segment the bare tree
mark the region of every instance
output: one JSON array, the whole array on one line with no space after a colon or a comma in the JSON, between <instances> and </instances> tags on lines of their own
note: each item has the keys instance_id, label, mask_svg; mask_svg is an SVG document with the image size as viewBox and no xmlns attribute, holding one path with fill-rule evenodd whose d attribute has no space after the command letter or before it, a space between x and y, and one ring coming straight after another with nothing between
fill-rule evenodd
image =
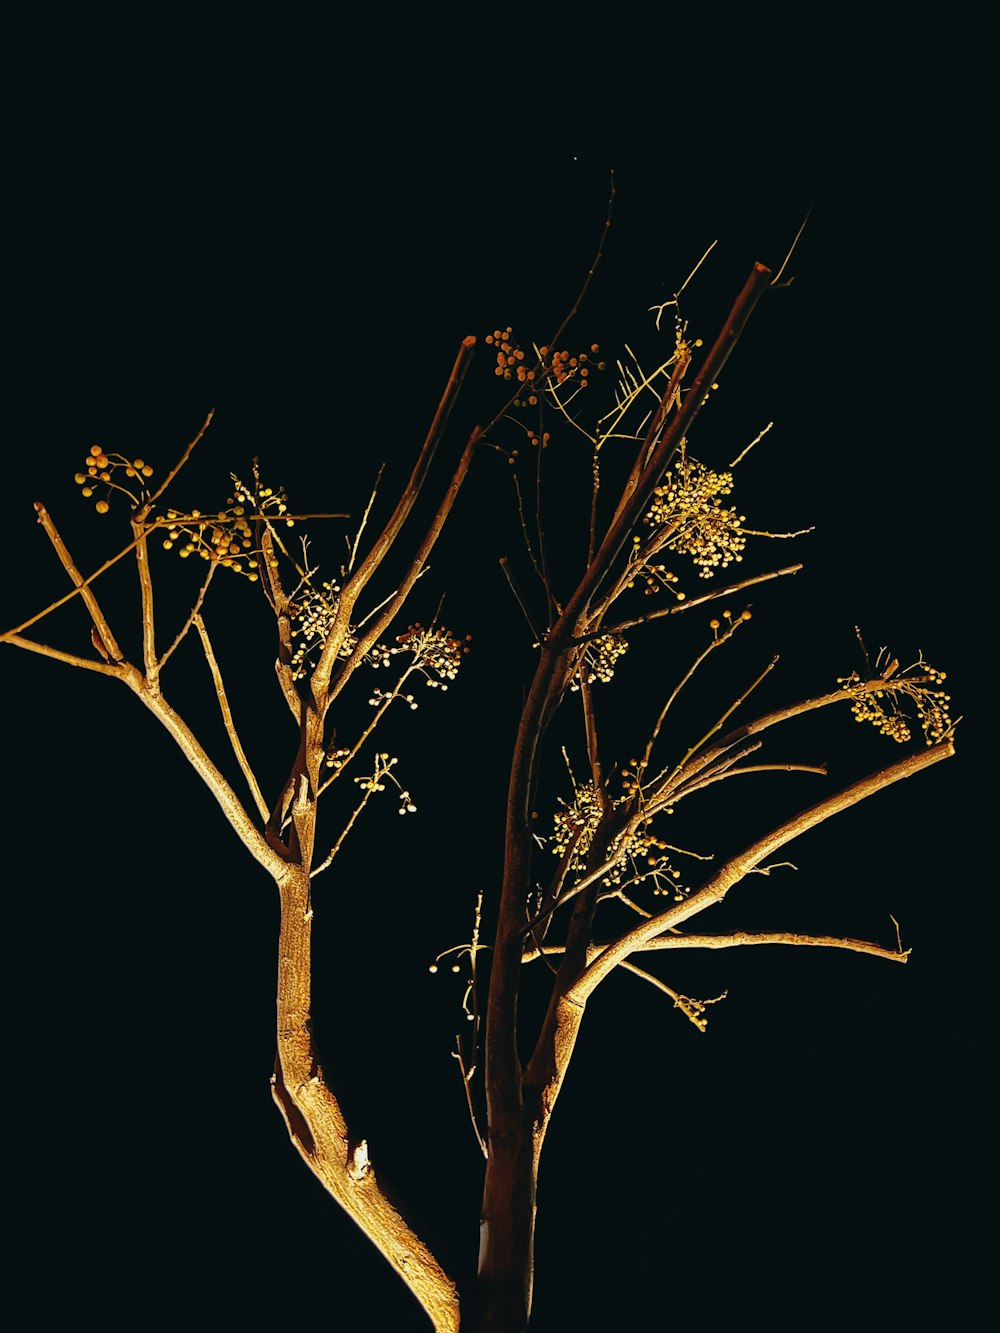
<instances>
[{"instance_id":1,"label":"bare tree","mask_svg":"<svg viewBox=\"0 0 1000 1333\"><path fill-rule=\"evenodd\" d=\"M348 517L296 510L259 465L213 510L168 507L167 494L212 420L210 415L161 483L147 460L95 444L75 480L101 514L124 499L131 507L131 540L111 559L84 576L45 505L35 504L39 521L72 585L66 596L2 635L5 642L124 684L170 734L251 856L274 880L281 903L273 1096L301 1159L386 1258L440 1330L523 1330L530 1319L538 1170L545 1138L591 998L605 980L624 970L663 994L701 1032L713 1001L686 996L661 977L649 955L767 945L846 950L902 964L909 956L899 937L887 944L835 935L691 926L750 876L776 872L787 844L840 812L954 754L944 675L920 656L908 667L886 650L822 692L756 713L748 701L775 663L735 686L710 725L689 736L674 721L695 676L751 619L746 590L794 575L802 566L789 563L734 579L749 541L797 536L754 530L728 501L735 469L768 431L737 447L727 467L705 464L689 445L692 429L761 297L784 276L756 263L710 347L689 336L677 295L654 311L669 346L650 366L628 349L610 366L595 343L573 351L565 339L591 278L565 321L547 343L521 345L511 329L495 329L484 341L504 398L487 426L475 427L441 486L431 469L477 345L464 339L407 484L386 518L380 519L377 490L350 524L346 555L335 577L324 577L300 525ZM464 637L435 618L400 629L401 620L478 452L490 449L508 461L524 544L523 557L501 561L538 661L526 690L510 767L502 876L496 902L478 902L470 942L439 956L464 960L466 1033L454 1049L484 1170L478 1273L469 1280L453 1269L378 1173L379 1146L349 1121L337 1092L351 1072L322 1069L311 1025L313 880L330 870L372 800L389 792L404 816L416 806L389 750L376 748L375 732L397 708L414 705L417 684L447 690L468 651ZM826 773L823 765L768 759L762 748L785 723L838 705L899 743L909 741L915 715L926 745L804 806L719 863L673 841L666 827L686 798L737 778ZM258 583L276 631L277 702L295 724L287 771L273 787L248 757L209 629L209 585L233 574ZM628 758L611 750L600 696L631 644L698 615L706 619L703 644L653 699L633 701L632 714L648 709L644 743ZM161 682L188 638L198 639L233 755L215 758L167 699ZM553 546L548 486L561 435L588 458L589 496L579 515L578 565ZM154 576L162 551L204 562L205 576L186 617L164 637L154 611ZM133 559L141 598L140 653L132 661L99 596L100 577L123 559ZM91 617L90 646L69 653L35 638L41 620L77 598ZM526 968L547 977L547 1002L538 1017L520 1001ZM319 826L319 808L345 792L334 833ZM401 543L418 517L423 525L400 562ZM545 816L540 809L561 781L563 794ZM243 786L225 774L234 763Z\"/></svg>"}]
</instances>

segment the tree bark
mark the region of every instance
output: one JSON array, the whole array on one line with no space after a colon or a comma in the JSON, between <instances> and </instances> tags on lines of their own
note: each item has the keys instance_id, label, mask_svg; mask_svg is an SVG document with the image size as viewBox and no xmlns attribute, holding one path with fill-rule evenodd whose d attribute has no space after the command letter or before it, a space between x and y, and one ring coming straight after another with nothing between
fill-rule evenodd
<instances>
[{"instance_id":1,"label":"tree bark","mask_svg":"<svg viewBox=\"0 0 1000 1333\"><path fill-rule=\"evenodd\" d=\"M463 1332L474 1333L526 1333L531 1306L537 1178L542 1132L525 1113L519 1125L491 1138L480 1223L480 1247L477 1286L467 1321L463 1319Z\"/></svg>"}]
</instances>

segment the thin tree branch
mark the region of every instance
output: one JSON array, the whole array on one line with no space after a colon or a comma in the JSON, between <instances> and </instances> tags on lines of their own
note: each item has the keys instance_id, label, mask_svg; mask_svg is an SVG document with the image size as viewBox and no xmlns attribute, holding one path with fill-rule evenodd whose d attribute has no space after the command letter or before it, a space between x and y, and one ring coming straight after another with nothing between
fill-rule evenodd
<instances>
[{"instance_id":1,"label":"thin tree branch","mask_svg":"<svg viewBox=\"0 0 1000 1333\"><path fill-rule=\"evenodd\" d=\"M675 804L692 793L734 776L763 772L802 772L826 776L828 772L826 765L811 765L791 763L770 763L736 767L728 766L726 771L716 772L688 786L676 788L671 794L670 803Z\"/></svg>"},{"instance_id":2,"label":"thin tree branch","mask_svg":"<svg viewBox=\"0 0 1000 1333\"><path fill-rule=\"evenodd\" d=\"M536 641L540 641L542 635L534 621L528 604L513 574L508 557L504 556L499 559L500 566L529 626Z\"/></svg>"},{"instance_id":3,"label":"thin tree branch","mask_svg":"<svg viewBox=\"0 0 1000 1333\"><path fill-rule=\"evenodd\" d=\"M480 1131L472 1099L470 1083L473 1071L467 1071L461 1049L460 1037L456 1033L456 1049L453 1055L458 1062L468 1109L475 1136L484 1159L488 1159L488 1151L486 1143Z\"/></svg>"},{"instance_id":4,"label":"thin tree branch","mask_svg":"<svg viewBox=\"0 0 1000 1333\"><path fill-rule=\"evenodd\" d=\"M120 678L121 672L117 666L106 662L99 662L72 654L26 638L20 635L10 633L5 635L3 640L25 649L65 663L72 666Z\"/></svg>"},{"instance_id":5,"label":"thin tree branch","mask_svg":"<svg viewBox=\"0 0 1000 1333\"><path fill-rule=\"evenodd\" d=\"M575 646L607 634L619 633L658 619L679 614L718 599L730 596L749 587L780 577L800 572L804 567L801 563L745 579L726 587L712 591L696 598L687 599L672 606L658 609L609 627L604 627L575 636L568 642Z\"/></svg>"},{"instance_id":6,"label":"thin tree branch","mask_svg":"<svg viewBox=\"0 0 1000 1333\"><path fill-rule=\"evenodd\" d=\"M334 621L311 680L313 695L318 710L322 715L328 703L327 695L331 674L349 627L354 606L363 589L388 554L423 487L429 468L454 406L473 355L476 339L469 335L463 340L441 399L408 483L395 509L371 548L342 589Z\"/></svg>"},{"instance_id":7,"label":"thin tree branch","mask_svg":"<svg viewBox=\"0 0 1000 1333\"><path fill-rule=\"evenodd\" d=\"M136 517L140 524L144 524L146 519L156 502L165 492L190 457L192 452L207 430L214 416L214 407L208 413L202 425L194 437L185 448L179 460L160 485L139 510Z\"/></svg>"},{"instance_id":8,"label":"thin tree branch","mask_svg":"<svg viewBox=\"0 0 1000 1333\"><path fill-rule=\"evenodd\" d=\"M81 596L90 614L102 644L110 658L117 662L122 662L124 657L92 590L77 568L51 517L43 504L36 502L34 506L38 514L39 520L51 542L61 563L74 584L76 592ZM35 623L39 616L26 624Z\"/></svg>"},{"instance_id":9,"label":"thin tree branch","mask_svg":"<svg viewBox=\"0 0 1000 1333\"><path fill-rule=\"evenodd\" d=\"M136 541L136 563L140 586L143 659L148 688L155 693L159 690L158 660L156 655L152 580L148 553L147 536L140 518L133 518L131 524Z\"/></svg>"},{"instance_id":10,"label":"thin tree branch","mask_svg":"<svg viewBox=\"0 0 1000 1333\"><path fill-rule=\"evenodd\" d=\"M679 1009L700 1032L704 1033L707 1028L707 1021L703 1016L703 1011L707 1004L715 1003L715 1000L692 1002L691 998L676 991L660 979L629 962L624 962L620 966L625 970L654 986L673 1000L675 1007ZM725 992L716 999L721 999L725 997Z\"/></svg>"},{"instance_id":11,"label":"thin tree branch","mask_svg":"<svg viewBox=\"0 0 1000 1333\"><path fill-rule=\"evenodd\" d=\"M324 679L318 664L311 681L314 700L322 697L321 716L325 716L326 711L370 649L380 639L401 609L414 585L424 572L426 561L438 539L466 477L481 436L477 426L470 436L441 503L415 556L394 594L388 599L380 615L363 635L359 634L357 642L350 656L341 665L333 682L327 677L322 696L318 693ZM323 651L324 657L329 646L329 640Z\"/></svg>"},{"instance_id":12,"label":"thin tree branch","mask_svg":"<svg viewBox=\"0 0 1000 1333\"><path fill-rule=\"evenodd\" d=\"M163 654L158 662L160 671L186 636L193 624L203 604L209 586L219 565L217 561L210 561L206 577L199 591L193 608L187 619L171 645Z\"/></svg>"},{"instance_id":13,"label":"thin tree branch","mask_svg":"<svg viewBox=\"0 0 1000 1333\"><path fill-rule=\"evenodd\" d=\"M199 613L194 613L193 622L198 631L206 658L212 677L223 718L225 729L242 772L245 778L259 813L266 824L270 816L270 810L262 794L255 775L251 767L239 738L226 693L221 673L204 621Z\"/></svg>"}]
</instances>

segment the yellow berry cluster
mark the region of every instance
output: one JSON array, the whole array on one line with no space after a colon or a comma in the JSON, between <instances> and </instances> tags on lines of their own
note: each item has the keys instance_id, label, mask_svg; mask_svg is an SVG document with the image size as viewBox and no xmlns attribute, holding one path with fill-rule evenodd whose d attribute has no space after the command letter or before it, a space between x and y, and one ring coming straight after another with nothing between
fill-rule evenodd
<instances>
[{"instance_id":1,"label":"yellow berry cluster","mask_svg":"<svg viewBox=\"0 0 1000 1333\"><path fill-rule=\"evenodd\" d=\"M291 655L292 679L303 679L311 667L313 659L325 645L339 605L340 585L332 581L323 581L318 587L310 581L305 583L295 594L291 608L291 638L300 640ZM349 629L337 655L342 658L349 656L357 642L355 633Z\"/></svg>"},{"instance_id":2,"label":"yellow berry cluster","mask_svg":"<svg viewBox=\"0 0 1000 1333\"><path fill-rule=\"evenodd\" d=\"M671 586L679 582L679 576L669 570L662 564L646 564L638 571L636 577L642 581L644 596L654 595L665 589L673 594L678 601L684 601L687 594ZM634 586L634 579L630 581L629 586Z\"/></svg>"},{"instance_id":3,"label":"yellow berry cluster","mask_svg":"<svg viewBox=\"0 0 1000 1333\"><path fill-rule=\"evenodd\" d=\"M576 839L572 865L578 869L583 866L601 815L601 811L592 782L575 787L572 805L559 798L562 809L555 812L553 819L552 852L559 856L564 856Z\"/></svg>"},{"instance_id":4,"label":"yellow berry cluster","mask_svg":"<svg viewBox=\"0 0 1000 1333\"><path fill-rule=\"evenodd\" d=\"M86 498L91 498L99 484L105 488L105 494L117 490L128 496L135 507L149 494L142 481L153 475L153 468L141 458L129 459L120 454L108 453L98 444L90 447L83 469L74 474L74 481L81 486L81 494ZM108 513L109 507L108 499L102 498L95 502L96 511L100 514Z\"/></svg>"},{"instance_id":5,"label":"yellow berry cluster","mask_svg":"<svg viewBox=\"0 0 1000 1333\"><path fill-rule=\"evenodd\" d=\"M388 778L397 787L399 803L398 814L403 815L410 813L415 813L417 808L408 790L403 789L391 771L398 762L398 758L391 756L385 751L375 754L375 765L372 775L358 776L354 780L365 793L365 801L372 794L384 791L386 786L384 779Z\"/></svg>"},{"instance_id":6,"label":"yellow berry cluster","mask_svg":"<svg viewBox=\"0 0 1000 1333\"><path fill-rule=\"evenodd\" d=\"M689 556L699 568L699 577L710 578L716 570L741 561L747 538L740 527L746 519L733 508L723 508L721 497L732 492L732 476L730 472L716 473L693 458L682 458L657 488L645 521L653 527L670 529L670 535L664 543L667 549Z\"/></svg>"},{"instance_id":7,"label":"yellow berry cluster","mask_svg":"<svg viewBox=\"0 0 1000 1333\"><path fill-rule=\"evenodd\" d=\"M721 614L721 619L713 616L709 621L709 626L713 632L714 639L719 640L721 629L723 638L728 638L732 630L740 624L752 620L752 612L746 608L735 620L730 610L726 609Z\"/></svg>"},{"instance_id":8,"label":"yellow berry cluster","mask_svg":"<svg viewBox=\"0 0 1000 1333\"><path fill-rule=\"evenodd\" d=\"M213 561L255 582L258 578L260 551L255 545L251 522L258 517L273 518L287 514L287 498L282 488L260 487L252 491L234 478L235 494L227 499L227 509L206 514L196 508L189 513L172 509L167 510L167 536L163 543L163 550L177 549L182 559L197 554L200 558ZM293 526L294 520L285 518L286 526Z\"/></svg>"},{"instance_id":9,"label":"yellow berry cluster","mask_svg":"<svg viewBox=\"0 0 1000 1333\"><path fill-rule=\"evenodd\" d=\"M614 857L613 865L602 882L609 886L619 886L627 876L634 884L652 878L654 895L670 894L679 902L688 892L679 882L682 873L671 864L669 856L665 854L672 849L669 844L654 836L647 825L616 840L608 850L609 859Z\"/></svg>"},{"instance_id":10,"label":"yellow berry cluster","mask_svg":"<svg viewBox=\"0 0 1000 1333\"><path fill-rule=\"evenodd\" d=\"M538 394L546 389L553 389L569 381L574 381L583 388L587 385L592 369L604 370L604 361L593 361L592 356L600 351L598 343L591 344L589 351L573 355L568 350L556 351L544 346L537 349L537 355L530 359L513 337L510 325L506 329L496 329L485 337L485 343L496 348L496 363L494 374L504 380L515 381L525 386L525 392L514 399L515 406L532 406L538 403Z\"/></svg>"},{"instance_id":11,"label":"yellow berry cluster","mask_svg":"<svg viewBox=\"0 0 1000 1333\"><path fill-rule=\"evenodd\" d=\"M588 642L584 651L581 662L570 686L571 691L580 690L581 676L585 675L588 685L596 682L607 683L613 678L618 660L628 651L628 642L621 633L608 633Z\"/></svg>"},{"instance_id":12,"label":"yellow berry cluster","mask_svg":"<svg viewBox=\"0 0 1000 1333\"><path fill-rule=\"evenodd\" d=\"M424 627L418 622L396 637L397 646L388 650L389 654L412 653L414 658L412 666L425 674L427 687L447 690L449 681L455 680L463 656L470 651L471 634L463 640L442 626Z\"/></svg>"},{"instance_id":13,"label":"yellow berry cluster","mask_svg":"<svg viewBox=\"0 0 1000 1333\"><path fill-rule=\"evenodd\" d=\"M672 866L667 853L674 849L653 834L648 825L617 837L604 851L609 867L602 880L605 887L618 888L627 879L631 884L652 878L655 894L671 893L678 901L688 893L678 882L682 873ZM592 782L575 787L572 805L560 799L561 810L556 811L553 821L552 850L555 855L565 856L572 846L571 870L580 874L585 867L602 811ZM633 769L640 766L633 760Z\"/></svg>"},{"instance_id":14,"label":"yellow berry cluster","mask_svg":"<svg viewBox=\"0 0 1000 1333\"><path fill-rule=\"evenodd\" d=\"M858 722L869 722L882 734L902 744L912 738L909 723L900 706L903 699L909 699L914 706L927 745L937 744L950 736L956 725L949 713L950 695L937 687L945 681L947 674L925 662L921 655L915 663L900 673L894 660L884 673L865 680L856 673L836 681L851 695L851 711ZM876 670L889 656L884 648L876 665Z\"/></svg>"}]
</instances>

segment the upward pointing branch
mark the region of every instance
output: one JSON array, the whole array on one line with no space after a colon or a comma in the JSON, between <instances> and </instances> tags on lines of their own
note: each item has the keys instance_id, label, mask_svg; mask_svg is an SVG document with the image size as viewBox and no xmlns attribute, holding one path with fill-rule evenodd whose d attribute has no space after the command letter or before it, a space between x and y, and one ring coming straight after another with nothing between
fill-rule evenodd
<instances>
[{"instance_id":1,"label":"upward pointing branch","mask_svg":"<svg viewBox=\"0 0 1000 1333\"><path fill-rule=\"evenodd\" d=\"M669 385L650 424L642 449L642 456L648 460L644 471L631 475L606 536L551 636L558 640L574 631L576 618L585 610L598 586L609 571L648 503L652 493L705 401L712 384L717 380L770 278L770 271L762 264L756 263L684 399L666 429L664 424L677 389Z\"/></svg>"},{"instance_id":2,"label":"upward pointing branch","mask_svg":"<svg viewBox=\"0 0 1000 1333\"><path fill-rule=\"evenodd\" d=\"M364 559L345 585L340 595L336 615L311 680L311 688L318 711L323 712L332 671L349 626L352 612L358 597L390 550L421 491L431 463L450 416L472 358L476 340L472 335L463 340L441 399L407 486L383 530Z\"/></svg>"}]
</instances>

